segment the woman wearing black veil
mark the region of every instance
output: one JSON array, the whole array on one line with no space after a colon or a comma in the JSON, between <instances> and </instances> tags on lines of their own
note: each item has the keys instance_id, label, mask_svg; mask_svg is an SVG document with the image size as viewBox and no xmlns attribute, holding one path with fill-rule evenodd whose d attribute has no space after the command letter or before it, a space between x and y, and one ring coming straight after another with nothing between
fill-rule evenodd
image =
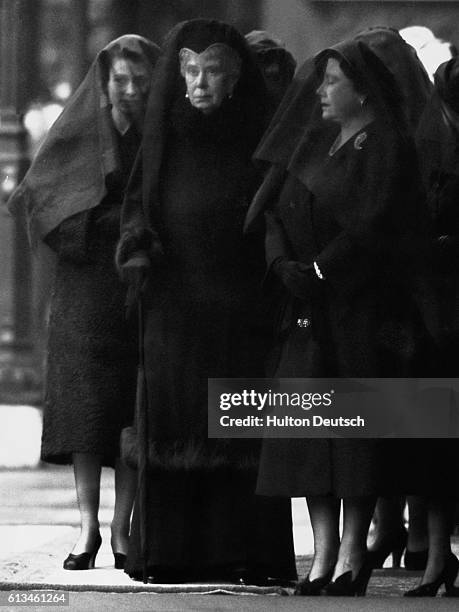
<instances>
[{"instance_id":1,"label":"woman wearing black veil","mask_svg":"<svg viewBox=\"0 0 459 612\"><path fill-rule=\"evenodd\" d=\"M425 565L427 556L426 517L425 503L417 496L397 495L379 498L375 509L374 526L369 537L369 551L374 567L383 567L386 558L392 555L392 567L399 567L404 551L404 567L409 570L422 569ZM376 26L364 30L358 33L355 38L366 43L392 73L403 95L403 103L410 128L415 131L432 92L433 86L426 71L413 48L402 38L397 30L383 26ZM432 289L426 283L425 276L422 285L422 291L418 291L423 311L430 310L433 299ZM399 453L404 454L407 446L407 440L391 441L394 449L393 455ZM406 500L408 506L409 520L408 530L405 529L404 510Z\"/></svg>"},{"instance_id":2,"label":"woman wearing black veil","mask_svg":"<svg viewBox=\"0 0 459 612\"><path fill-rule=\"evenodd\" d=\"M268 283L282 282L282 294L278 346L272 357L275 377L388 377L409 376L417 359L416 338L422 327L409 290L412 267L410 248L419 229L423 201L415 150L403 110L402 97L392 74L363 41L350 40L318 54L300 89L295 88L293 99L283 98L284 113L278 112L256 156L272 165L247 217L247 229L256 227L261 211L265 212ZM388 464L383 463L380 442L369 439L297 439L264 441L257 491L263 495L306 496L314 534L315 555L308 577L298 585L297 594L318 595L325 586L328 595L363 595L372 569L366 561L366 538L377 495L384 491ZM344 510L342 538L338 531L341 498Z\"/></svg>"},{"instance_id":3,"label":"woman wearing black veil","mask_svg":"<svg viewBox=\"0 0 459 612\"><path fill-rule=\"evenodd\" d=\"M118 248L118 264L122 273L136 285L142 285L145 258L149 267L143 299L148 308L145 324L145 350L148 406L149 465L148 572L156 582L214 578L261 580L295 578L290 509L285 500L258 502L254 494L259 451L257 441L207 439L207 379L211 377L263 377L264 340L257 319L263 255L260 243L242 236L243 221L259 178L250 159L265 127L266 92L245 40L233 27L217 21L195 20L179 24L171 31L158 64L147 109L143 145L129 182L123 212L121 241ZM142 561L139 540L139 511L136 503L126 572L135 577L142 573ZM135 466L137 439L135 428L126 429L123 446L127 459Z\"/></svg>"},{"instance_id":4,"label":"woman wearing black veil","mask_svg":"<svg viewBox=\"0 0 459 612\"><path fill-rule=\"evenodd\" d=\"M40 253L48 250L56 261L56 273L51 299L41 458L48 463L73 464L82 531L63 567L68 570L83 570L93 567L101 542L99 530L99 505L101 466L115 467L115 504L111 530L111 540L116 568L121 569L124 563L135 491L135 475L120 458L120 432L132 421L135 392L136 340L133 322L125 317L126 288L120 281L114 266L114 251L119 238L120 213L125 186L140 143L143 118L154 65L159 54L159 46L138 35L125 35L111 42L98 54L84 79L49 132L24 179L11 197L9 209L27 223L32 244Z\"/></svg>"},{"instance_id":5,"label":"woman wearing black veil","mask_svg":"<svg viewBox=\"0 0 459 612\"><path fill-rule=\"evenodd\" d=\"M457 378L459 371L458 362L459 338L459 210L458 206L459 188L459 62L456 57L438 66L434 76L434 89L418 125L416 136L422 175L428 195L427 200L433 228L432 272L436 298L431 307L436 321L435 334L438 345L438 371L440 377ZM406 487L408 492L421 497L425 504L427 519L427 541L428 545L423 575L419 585L405 594L409 597L431 597L436 595L441 586L445 585L446 596L459 597L459 561L451 549L451 534L453 527L454 508L458 498L457 473L459 468L457 439L428 439L419 441L410 447L404 461ZM453 393L453 410L457 410Z\"/></svg>"}]
</instances>

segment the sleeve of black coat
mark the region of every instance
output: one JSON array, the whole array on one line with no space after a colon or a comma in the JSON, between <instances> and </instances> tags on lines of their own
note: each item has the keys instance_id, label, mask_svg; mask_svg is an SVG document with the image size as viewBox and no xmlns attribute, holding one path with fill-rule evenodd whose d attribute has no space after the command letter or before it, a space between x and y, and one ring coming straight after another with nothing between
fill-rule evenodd
<instances>
[{"instance_id":1,"label":"sleeve of black coat","mask_svg":"<svg viewBox=\"0 0 459 612\"><path fill-rule=\"evenodd\" d=\"M394 134L381 135L377 133L370 135L363 150L356 150L350 162L347 177L347 183L343 188L346 200L352 204L338 221L342 229L321 251L315 259L323 275L337 290L344 294L353 293L374 274L378 274L381 269L392 269L402 275L411 273L412 260L410 254L425 225L423 218L423 195L414 145L399 138Z\"/></svg>"},{"instance_id":2,"label":"sleeve of black coat","mask_svg":"<svg viewBox=\"0 0 459 612\"><path fill-rule=\"evenodd\" d=\"M124 265L130 260L137 256L140 251L147 254L152 261L163 255L163 249L158 234L151 226L148 212L144 204L143 181L143 168L142 149L140 148L135 160L125 192L121 214L120 238L116 251L116 264L118 271L122 271Z\"/></svg>"}]
</instances>

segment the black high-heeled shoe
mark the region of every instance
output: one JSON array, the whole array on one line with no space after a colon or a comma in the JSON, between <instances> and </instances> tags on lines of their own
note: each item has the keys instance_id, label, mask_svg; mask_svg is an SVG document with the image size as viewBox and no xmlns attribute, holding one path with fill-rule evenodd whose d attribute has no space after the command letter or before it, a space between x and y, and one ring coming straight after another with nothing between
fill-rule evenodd
<instances>
[{"instance_id":1,"label":"black high-heeled shoe","mask_svg":"<svg viewBox=\"0 0 459 612\"><path fill-rule=\"evenodd\" d=\"M459 587L455 586L453 586L443 593L442 597L448 597L455 598L459 598Z\"/></svg>"},{"instance_id":2,"label":"black high-heeled shoe","mask_svg":"<svg viewBox=\"0 0 459 612\"><path fill-rule=\"evenodd\" d=\"M453 594L456 587L454 587L454 583L459 571L459 561L453 553L449 553L446 560L445 565L442 571L439 575L437 579L429 583L423 584L415 588L404 593L404 597L435 597L442 584L444 584L446 592L452 594L447 596L457 596Z\"/></svg>"},{"instance_id":3,"label":"black high-heeled shoe","mask_svg":"<svg viewBox=\"0 0 459 612\"><path fill-rule=\"evenodd\" d=\"M85 552L77 555L70 553L63 563L63 568L67 570L82 570L93 569L95 564L95 559L101 545L102 541L100 534L98 534L94 543L94 545L91 551Z\"/></svg>"},{"instance_id":4,"label":"black high-heeled shoe","mask_svg":"<svg viewBox=\"0 0 459 612\"><path fill-rule=\"evenodd\" d=\"M128 556L122 553L113 553L114 559L114 568L124 570L126 562L127 557Z\"/></svg>"},{"instance_id":5,"label":"black high-heeled shoe","mask_svg":"<svg viewBox=\"0 0 459 612\"><path fill-rule=\"evenodd\" d=\"M428 555L428 549L417 551L410 551L406 547L404 557L404 566L406 570L413 571L425 570L427 565Z\"/></svg>"},{"instance_id":6,"label":"black high-heeled shoe","mask_svg":"<svg viewBox=\"0 0 459 612\"><path fill-rule=\"evenodd\" d=\"M382 545L377 548L368 550L367 557L367 561L374 569L378 568L382 568L388 556L392 554L392 568L400 568L401 558L407 542L407 532L405 528L402 528L389 537L387 539Z\"/></svg>"},{"instance_id":7,"label":"black high-heeled shoe","mask_svg":"<svg viewBox=\"0 0 459 612\"><path fill-rule=\"evenodd\" d=\"M294 596L318 596L322 594L322 590L329 584L333 575L333 568L322 577L317 578L311 581L309 578L309 574L302 580L298 582L294 591Z\"/></svg>"},{"instance_id":8,"label":"black high-heeled shoe","mask_svg":"<svg viewBox=\"0 0 459 612\"><path fill-rule=\"evenodd\" d=\"M364 596L366 592L367 586L371 576L373 568L369 562L365 561L354 580L352 580L352 571L346 572L337 578L337 579L326 586L324 591L327 596Z\"/></svg>"}]
</instances>

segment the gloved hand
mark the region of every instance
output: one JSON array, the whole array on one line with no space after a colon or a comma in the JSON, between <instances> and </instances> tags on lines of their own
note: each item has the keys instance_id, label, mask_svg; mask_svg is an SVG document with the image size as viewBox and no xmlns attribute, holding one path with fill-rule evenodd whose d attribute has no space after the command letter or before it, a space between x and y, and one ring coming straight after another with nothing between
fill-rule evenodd
<instances>
[{"instance_id":1,"label":"gloved hand","mask_svg":"<svg viewBox=\"0 0 459 612\"><path fill-rule=\"evenodd\" d=\"M115 265L122 280L129 283L131 278L135 279L138 274L132 270L125 268L129 261L128 267L133 269L152 266L157 267L163 262L164 256L164 250L157 234L151 230L141 230L137 231L131 230L124 232L121 236L116 248L115 257Z\"/></svg>"},{"instance_id":2,"label":"gloved hand","mask_svg":"<svg viewBox=\"0 0 459 612\"><path fill-rule=\"evenodd\" d=\"M316 275L313 264L304 264L297 261L289 260L285 257L276 259L272 266L272 270L280 279L286 288L296 297L302 300L308 300L313 298L316 294L320 286L319 283L323 282Z\"/></svg>"},{"instance_id":3,"label":"gloved hand","mask_svg":"<svg viewBox=\"0 0 459 612\"><path fill-rule=\"evenodd\" d=\"M130 299L134 301L138 298L145 287L149 268L151 264L148 256L145 251L137 251L123 264L121 265L120 269L122 280L129 285Z\"/></svg>"}]
</instances>

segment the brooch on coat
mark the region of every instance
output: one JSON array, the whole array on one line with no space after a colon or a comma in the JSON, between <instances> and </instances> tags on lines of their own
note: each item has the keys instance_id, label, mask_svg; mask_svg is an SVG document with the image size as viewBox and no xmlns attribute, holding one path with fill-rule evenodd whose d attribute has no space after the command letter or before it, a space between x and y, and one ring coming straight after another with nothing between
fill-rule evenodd
<instances>
[{"instance_id":1,"label":"brooch on coat","mask_svg":"<svg viewBox=\"0 0 459 612\"><path fill-rule=\"evenodd\" d=\"M354 141L354 148L357 150L362 150L362 145L365 141L367 138L367 133L364 131L357 135Z\"/></svg>"}]
</instances>

